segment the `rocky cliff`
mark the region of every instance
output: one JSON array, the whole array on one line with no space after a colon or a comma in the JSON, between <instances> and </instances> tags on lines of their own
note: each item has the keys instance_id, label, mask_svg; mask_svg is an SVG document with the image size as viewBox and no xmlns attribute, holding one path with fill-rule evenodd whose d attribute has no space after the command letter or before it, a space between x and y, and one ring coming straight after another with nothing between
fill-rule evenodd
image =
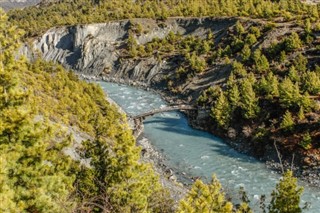
<instances>
[{"instance_id":1,"label":"rocky cliff","mask_svg":"<svg viewBox=\"0 0 320 213\"><path fill-rule=\"evenodd\" d=\"M144 58L137 60L125 59L121 56L124 50L125 41L128 37L128 31L138 24L143 27L143 32L139 35L135 35L136 39L139 44L144 44L150 41L154 38L163 38L171 31L185 35L204 36L210 30L216 34L218 39L224 35L229 27L235 24L236 20L232 19L191 18L171 18L164 22L146 19L126 20L106 23L57 28L51 29L33 43L35 49L41 52L45 60L58 62L71 69L84 74L98 76L102 75L112 77L126 79L143 82L149 84L154 83L159 81L159 74L168 72L175 66L174 62L169 62L165 60L158 60L154 57Z\"/></svg>"}]
</instances>

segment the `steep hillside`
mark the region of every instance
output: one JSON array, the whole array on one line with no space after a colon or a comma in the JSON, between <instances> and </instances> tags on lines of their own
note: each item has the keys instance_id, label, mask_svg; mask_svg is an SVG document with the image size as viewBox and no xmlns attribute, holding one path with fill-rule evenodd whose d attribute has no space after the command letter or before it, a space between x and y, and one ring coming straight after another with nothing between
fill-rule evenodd
<instances>
[{"instance_id":1,"label":"steep hillside","mask_svg":"<svg viewBox=\"0 0 320 213\"><path fill-rule=\"evenodd\" d=\"M135 141L126 123L125 116L119 113L115 106L108 103L101 88L94 84L90 84L80 80L72 73L66 71L59 65L38 60L29 63L25 58L16 58L16 51L19 45L19 36L22 32L7 22L5 14L1 13L0 26L0 123L0 212L138 212L172 212L173 205L170 197L160 184L150 165L145 164L140 162L140 149L135 146Z\"/></svg>"}]
</instances>

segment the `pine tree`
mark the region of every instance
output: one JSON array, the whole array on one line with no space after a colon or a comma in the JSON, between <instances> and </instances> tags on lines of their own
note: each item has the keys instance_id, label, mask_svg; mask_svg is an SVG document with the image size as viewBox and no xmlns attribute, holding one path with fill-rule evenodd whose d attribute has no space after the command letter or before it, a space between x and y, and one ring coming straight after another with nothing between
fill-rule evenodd
<instances>
[{"instance_id":1,"label":"pine tree","mask_svg":"<svg viewBox=\"0 0 320 213\"><path fill-rule=\"evenodd\" d=\"M302 72L302 73L306 71L307 69L307 65L308 61L307 58L300 53L295 57L294 64L295 68L300 72Z\"/></svg>"},{"instance_id":2,"label":"pine tree","mask_svg":"<svg viewBox=\"0 0 320 213\"><path fill-rule=\"evenodd\" d=\"M293 84L291 80L289 78L285 78L280 84L279 87L279 91L280 103L283 108L289 108L295 106L297 106L301 97L298 85L297 84Z\"/></svg>"},{"instance_id":3,"label":"pine tree","mask_svg":"<svg viewBox=\"0 0 320 213\"><path fill-rule=\"evenodd\" d=\"M236 83L234 83L230 88L229 90L228 88L228 98L230 102L231 107L232 105L233 110L240 105L240 101L241 97L239 89Z\"/></svg>"},{"instance_id":4,"label":"pine tree","mask_svg":"<svg viewBox=\"0 0 320 213\"><path fill-rule=\"evenodd\" d=\"M303 107L300 107L299 109L298 116L299 120L304 120L305 118L304 110Z\"/></svg>"},{"instance_id":5,"label":"pine tree","mask_svg":"<svg viewBox=\"0 0 320 213\"><path fill-rule=\"evenodd\" d=\"M287 171L283 176L283 177L277 185L275 190L271 193L272 199L270 203L269 208L270 213L301 213L303 209L299 208L300 198L304 188L297 186L297 178L293 177L292 171Z\"/></svg>"},{"instance_id":6,"label":"pine tree","mask_svg":"<svg viewBox=\"0 0 320 213\"><path fill-rule=\"evenodd\" d=\"M285 51L281 51L280 54L280 61L279 59L280 63L284 63L287 59L287 56Z\"/></svg>"},{"instance_id":7,"label":"pine tree","mask_svg":"<svg viewBox=\"0 0 320 213\"><path fill-rule=\"evenodd\" d=\"M253 59L255 63L255 67L256 69L259 73L268 71L269 69L269 64L268 60L261 52L261 50L257 49L254 53L253 55Z\"/></svg>"},{"instance_id":8,"label":"pine tree","mask_svg":"<svg viewBox=\"0 0 320 213\"><path fill-rule=\"evenodd\" d=\"M251 50L249 46L250 45L244 45L244 46L241 52L241 56L243 61L248 61L250 58L251 54Z\"/></svg>"},{"instance_id":9,"label":"pine tree","mask_svg":"<svg viewBox=\"0 0 320 213\"><path fill-rule=\"evenodd\" d=\"M311 149L312 147L312 139L309 132L308 132L304 134L303 135L302 139L299 144L299 145L306 150Z\"/></svg>"},{"instance_id":10,"label":"pine tree","mask_svg":"<svg viewBox=\"0 0 320 213\"><path fill-rule=\"evenodd\" d=\"M222 91L216 103L212 109L211 108L212 116L216 121L220 127L225 128L227 128L231 119L231 110L230 105L227 98L226 97Z\"/></svg>"},{"instance_id":11,"label":"pine tree","mask_svg":"<svg viewBox=\"0 0 320 213\"><path fill-rule=\"evenodd\" d=\"M243 113L243 117L247 119L252 119L256 117L260 110L260 109L258 105L258 98L257 98L252 86L252 83L247 79L245 79L241 84L241 92L242 96L241 101L241 108Z\"/></svg>"},{"instance_id":12,"label":"pine tree","mask_svg":"<svg viewBox=\"0 0 320 213\"><path fill-rule=\"evenodd\" d=\"M268 93L268 98L274 97L278 97L279 95L279 84L277 76L275 75L271 72L269 72L267 76L267 81L269 86Z\"/></svg>"},{"instance_id":13,"label":"pine tree","mask_svg":"<svg viewBox=\"0 0 320 213\"><path fill-rule=\"evenodd\" d=\"M237 21L236 23L235 30L238 36L240 37L242 33L243 34L245 31L245 30L243 26L240 21Z\"/></svg>"},{"instance_id":14,"label":"pine tree","mask_svg":"<svg viewBox=\"0 0 320 213\"><path fill-rule=\"evenodd\" d=\"M312 26L309 18L305 20L305 31L308 35L309 34L312 32Z\"/></svg>"},{"instance_id":15,"label":"pine tree","mask_svg":"<svg viewBox=\"0 0 320 213\"><path fill-rule=\"evenodd\" d=\"M319 93L320 91L320 80L319 75L314 72L305 72L302 77L302 81L303 89L313 95L315 95Z\"/></svg>"},{"instance_id":16,"label":"pine tree","mask_svg":"<svg viewBox=\"0 0 320 213\"><path fill-rule=\"evenodd\" d=\"M292 82L298 82L300 81L300 77L295 67L296 66L291 66L289 70L288 76Z\"/></svg>"},{"instance_id":17,"label":"pine tree","mask_svg":"<svg viewBox=\"0 0 320 213\"><path fill-rule=\"evenodd\" d=\"M242 77L246 76L247 74L247 72L242 63L235 61L232 65L232 73L237 76Z\"/></svg>"},{"instance_id":18,"label":"pine tree","mask_svg":"<svg viewBox=\"0 0 320 213\"><path fill-rule=\"evenodd\" d=\"M289 37L285 39L284 43L285 47L285 50L288 52L294 51L295 50L301 48L302 44L302 43L299 36L296 32L293 32Z\"/></svg>"},{"instance_id":19,"label":"pine tree","mask_svg":"<svg viewBox=\"0 0 320 213\"><path fill-rule=\"evenodd\" d=\"M222 191L221 185L214 175L210 184L206 185L201 180L197 180L193 185L191 189L187 195L180 203L178 207L178 213L186 213L207 212L218 212L229 213L233 212L232 209L232 204L226 200Z\"/></svg>"},{"instance_id":20,"label":"pine tree","mask_svg":"<svg viewBox=\"0 0 320 213\"><path fill-rule=\"evenodd\" d=\"M281 128L287 131L292 131L294 127L294 123L295 124L291 114L289 111L286 111L283 117L282 121L280 125L280 129Z\"/></svg>"},{"instance_id":21,"label":"pine tree","mask_svg":"<svg viewBox=\"0 0 320 213\"><path fill-rule=\"evenodd\" d=\"M254 45L257 41L257 39L255 35L253 34L248 34L245 40L245 43L250 46Z\"/></svg>"}]
</instances>

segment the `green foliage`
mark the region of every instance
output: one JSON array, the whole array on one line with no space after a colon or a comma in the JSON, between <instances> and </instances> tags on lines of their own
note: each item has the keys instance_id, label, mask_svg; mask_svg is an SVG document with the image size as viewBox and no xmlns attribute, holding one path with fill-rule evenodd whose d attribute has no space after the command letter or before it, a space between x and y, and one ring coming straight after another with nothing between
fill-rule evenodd
<instances>
[{"instance_id":1,"label":"green foliage","mask_svg":"<svg viewBox=\"0 0 320 213\"><path fill-rule=\"evenodd\" d=\"M257 41L257 39L255 35L253 34L248 34L245 40L245 43L250 46L254 45Z\"/></svg>"},{"instance_id":2,"label":"green foliage","mask_svg":"<svg viewBox=\"0 0 320 213\"><path fill-rule=\"evenodd\" d=\"M244 67L242 63L235 61L232 65L232 73L237 76L241 77L245 77L247 74L247 72Z\"/></svg>"},{"instance_id":3,"label":"green foliage","mask_svg":"<svg viewBox=\"0 0 320 213\"><path fill-rule=\"evenodd\" d=\"M230 213L234 211L232 211L233 205L225 199L224 193L222 191L221 185L214 175L210 184L204 184L201 180L197 180L193 185L187 196L180 202L177 213L186 213L207 212L219 212Z\"/></svg>"},{"instance_id":4,"label":"green foliage","mask_svg":"<svg viewBox=\"0 0 320 213\"><path fill-rule=\"evenodd\" d=\"M311 19L306 19L305 22L305 31L308 35L309 34L312 32L312 26L310 20Z\"/></svg>"},{"instance_id":5,"label":"green foliage","mask_svg":"<svg viewBox=\"0 0 320 213\"><path fill-rule=\"evenodd\" d=\"M198 105L203 106L207 104L211 104L219 97L221 92L221 88L217 86L212 86L214 87L210 87L202 92L202 93L199 97L197 101L198 103Z\"/></svg>"},{"instance_id":6,"label":"green foliage","mask_svg":"<svg viewBox=\"0 0 320 213\"><path fill-rule=\"evenodd\" d=\"M285 51L281 51L280 54L279 62L280 61L282 63L283 63L287 60L287 56Z\"/></svg>"},{"instance_id":7,"label":"green foliage","mask_svg":"<svg viewBox=\"0 0 320 213\"><path fill-rule=\"evenodd\" d=\"M285 50L288 52L294 51L295 50L301 48L302 44L302 43L299 36L296 32L293 32L289 37L284 40Z\"/></svg>"},{"instance_id":8,"label":"green foliage","mask_svg":"<svg viewBox=\"0 0 320 213\"><path fill-rule=\"evenodd\" d=\"M224 94L225 93L221 92L219 97L216 102L215 106L211 109L212 115L212 116L218 124L219 126L223 128L227 128L228 126L232 115L231 114L231 107L227 98Z\"/></svg>"},{"instance_id":9,"label":"green foliage","mask_svg":"<svg viewBox=\"0 0 320 213\"><path fill-rule=\"evenodd\" d=\"M306 150L311 149L312 147L312 139L309 133L310 132L308 132L304 134L302 139L299 144L300 146Z\"/></svg>"},{"instance_id":10,"label":"green foliage","mask_svg":"<svg viewBox=\"0 0 320 213\"><path fill-rule=\"evenodd\" d=\"M306 91L311 94L314 95L318 94L320 91L320 82L319 75L317 73L313 72L307 72L303 74L302 79L302 87L304 91Z\"/></svg>"},{"instance_id":11,"label":"green foliage","mask_svg":"<svg viewBox=\"0 0 320 213\"><path fill-rule=\"evenodd\" d=\"M298 105L301 98L300 92L298 84L293 84L293 82L288 78L286 78L280 83L279 88L279 98L280 103L283 108L287 108L294 107Z\"/></svg>"},{"instance_id":12,"label":"green foliage","mask_svg":"<svg viewBox=\"0 0 320 213\"><path fill-rule=\"evenodd\" d=\"M241 56L243 61L248 61L250 58L251 54L251 50L249 46L250 45L244 45L244 46L241 52Z\"/></svg>"},{"instance_id":13,"label":"green foliage","mask_svg":"<svg viewBox=\"0 0 320 213\"><path fill-rule=\"evenodd\" d=\"M300 201L300 197L303 191L303 188L297 186L297 179L292 175L292 171L288 171L283 175L283 179L277 184L276 188L277 189L272 192L271 197L272 195L272 199L270 203L269 208L270 213L298 213L302 212L302 210L299 206Z\"/></svg>"},{"instance_id":14,"label":"green foliage","mask_svg":"<svg viewBox=\"0 0 320 213\"><path fill-rule=\"evenodd\" d=\"M294 65L298 71L302 72L306 71L307 67L308 60L307 60L305 56L304 56L300 53L295 57L294 64Z\"/></svg>"},{"instance_id":15,"label":"green foliage","mask_svg":"<svg viewBox=\"0 0 320 213\"><path fill-rule=\"evenodd\" d=\"M108 211L121 212L172 212L172 200L162 188L151 167L139 161L140 149L136 147L134 139L125 121L125 117L113 106L106 101L104 91L95 84L90 84L80 80L73 74L64 70L61 66L39 60L28 62L22 58L15 58L15 51L18 46L20 32L7 23L6 16L1 13L0 26L1 61L0 72L0 169L0 212L79 212L83 211L96 212ZM79 146L76 157L71 158L66 154L68 149L75 150L74 137L72 133L90 138ZM83 160L87 160L88 164L81 164L75 159L78 155Z\"/></svg>"},{"instance_id":16,"label":"green foliage","mask_svg":"<svg viewBox=\"0 0 320 213\"><path fill-rule=\"evenodd\" d=\"M299 120L301 120L305 119L305 116L303 107L300 107L299 109L298 116Z\"/></svg>"},{"instance_id":17,"label":"green foliage","mask_svg":"<svg viewBox=\"0 0 320 213\"><path fill-rule=\"evenodd\" d=\"M255 118L258 114L260 110L259 106L258 105L258 99L253 89L252 83L247 79L245 79L245 80L241 82L241 88L240 86L242 96L241 101L241 108L243 113L243 117L247 119L251 119Z\"/></svg>"},{"instance_id":18,"label":"green foliage","mask_svg":"<svg viewBox=\"0 0 320 213\"><path fill-rule=\"evenodd\" d=\"M207 65L205 60L202 58L198 56L193 52L190 58L189 62L191 66L191 70L192 68L196 73L200 73L204 71Z\"/></svg>"},{"instance_id":19,"label":"green foliage","mask_svg":"<svg viewBox=\"0 0 320 213\"><path fill-rule=\"evenodd\" d=\"M292 116L290 112L288 111L286 111L283 117L282 121L280 125L280 129L281 128L287 131L292 131L294 127L294 123L295 124Z\"/></svg>"},{"instance_id":20,"label":"green foliage","mask_svg":"<svg viewBox=\"0 0 320 213\"><path fill-rule=\"evenodd\" d=\"M261 32L259 28L254 26L252 26L252 28L251 26L249 30L250 32L250 33L254 34L256 38L259 38L261 36Z\"/></svg>"},{"instance_id":21,"label":"green foliage","mask_svg":"<svg viewBox=\"0 0 320 213\"><path fill-rule=\"evenodd\" d=\"M241 33L242 35L245 31L245 30L243 26L240 21L237 21L235 27L236 34L240 37L241 37Z\"/></svg>"},{"instance_id":22,"label":"green foliage","mask_svg":"<svg viewBox=\"0 0 320 213\"><path fill-rule=\"evenodd\" d=\"M184 1L183 3L179 0L169 0L165 1L149 0L130 1L122 0L99 1L83 0L75 1L60 1L40 7L33 6L22 10L14 10L9 13L10 19L27 31L27 36L33 36L37 35L45 30L55 26L97 23L105 22L110 20L114 20L138 18L148 18L164 20L168 17L172 17L183 16L188 17L193 16L197 17L202 16L216 17L227 16L243 16L255 18L268 18L282 16L289 17L299 15L309 16L311 18L318 17L319 9L317 6L305 6L299 1L290 1L290 5L294 4L296 6L284 7L282 1L271 1L267 0L249 1L230 0L226 1L214 0L202 0ZM240 36L243 32L243 27L240 22L237 24L236 31ZM252 27L252 33L259 37L258 31Z\"/></svg>"},{"instance_id":23,"label":"green foliage","mask_svg":"<svg viewBox=\"0 0 320 213\"><path fill-rule=\"evenodd\" d=\"M271 72L270 71L266 77L263 76L261 79L259 83L258 89L262 95L268 99L272 99L279 96L279 84L277 76L276 76Z\"/></svg>"},{"instance_id":24,"label":"green foliage","mask_svg":"<svg viewBox=\"0 0 320 213\"><path fill-rule=\"evenodd\" d=\"M298 72L296 68L294 67L296 66L291 66L289 70L288 76L292 82L298 82L300 81L300 77Z\"/></svg>"},{"instance_id":25,"label":"green foliage","mask_svg":"<svg viewBox=\"0 0 320 213\"><path fill-rule=\"evenodd\" d=\"M255 63L255 67L256 69L259 73L268 71L269 69L269 64L268 60L265 55L264 56L261 52L261 50L257 49L253 54L253 59Z\"/></svg>"},{"instance_id":26,"label":"green foliage","mask_svg":"<svg viewBox=\"0 0 320 213\"><path fill-rule=\"evenodd\" d=\"M237 83L236 85L235 83L231 85L227 92L228 92L228 98L231 105L233 109L233 110L240 105L241 96Z\"/></svg>"},{"instance_id":27,"label":"green foliage","mask_svg":"<svg viewBox=\"0 0 320 213\"><path fill-rule=\"evenodd\" d=\"M72 200L68 197L73 190L73 183L74 177L71 172L73 165L69 157L62 154L62 149L68 146L71 142L71 138L63 132L58 132L57 125L51 123L45 118L37 114L37 106L33 105L35 101L33 94L33 88L25 85L26 73L28 69L28 63L22 59L14 60L15 51L19 44L19 30L16 35L13 27L8 23L6 16L0 11L1 15L0 24L0 42L2 49L0 53L1 64L0 71L1 78L0 83L0 98L1 102L0 107L0 155L2 172L0 174L0 194L1 200L0 210L3 212L9 211L18 212L26 211L35 212L66 212L71 211L74 207ZM61 141L53 143L53 138L59 135Z\"/></svg>"},{"instance_id":28,"label":"green foliage","mask_svg":"<svg viewBox=\"0 0 320 213\"><path fill-rule=\"evenodd\" d=\"M77 179L79 191L77 192L83 201L90 200L95 203L106 207L111 206L114 212L142 212L146 209L152 212L157 203L148 203L155 194L160 194L161 188L157 179L149 165L146 165L139 162L139 148L136 147L132 135L127 132L123 132L114 136L118 139L117 143L111 142L107 142L100 137L94 141L89 141L83 142L80 154L84 154L83 158L90 159L91 170L89 173L87 168L80 172ZM169 198L159 197L157 202L160 202L160 199L167 199L167 202L171 202Z\"/></svg>"}]
</instances>

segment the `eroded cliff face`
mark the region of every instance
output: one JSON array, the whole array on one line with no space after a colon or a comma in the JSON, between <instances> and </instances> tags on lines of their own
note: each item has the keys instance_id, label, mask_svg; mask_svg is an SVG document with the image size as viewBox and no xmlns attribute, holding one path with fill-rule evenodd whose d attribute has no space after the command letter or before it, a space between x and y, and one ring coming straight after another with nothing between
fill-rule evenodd
<instances>
[{"instance_id":1,"label":"eroded cliff face","mask_svg":"<svg viewBox=\"0 0 320 213\"><path fill-rule=\"evenodd\" d=\"M2 8L6 11L13 9L22 8L35 5L39 3L41 1L39 0L0 0L0 7Z\"/></svg>"},{"instance_id":2,"label":"eroded cliff face","mask_svg":"<svg viewBox=\"0 0 320 213\"><path fill-rule=\"evenodd\" d=\"M164 38L171 31L175 33L179 33L185 36L192 35L203 37L211 30L216 36L217 40L225 34L229 27L235 24L236 20L232 19L192 18L171 18L165 21L159 21L147 19L142 19L126 20L101 24L96 24L57 28L51 29L33 43L35 49L40 52L45 60L58 62L69 68L86 75L103 76L119 79L128 79L141 82L148 84L155 84L159 83L161 78L176 66L173 60L169 61L156 59L155 57L142 58L138 60L133 60L129 58L123 57L125 50L125 43L129 34L129 30L133 28L138 24L142 26L143 30L139 35L135 35L136 39L139 44L144 44L150 41L154 38Z\"/></svg>"}]
</instances>

